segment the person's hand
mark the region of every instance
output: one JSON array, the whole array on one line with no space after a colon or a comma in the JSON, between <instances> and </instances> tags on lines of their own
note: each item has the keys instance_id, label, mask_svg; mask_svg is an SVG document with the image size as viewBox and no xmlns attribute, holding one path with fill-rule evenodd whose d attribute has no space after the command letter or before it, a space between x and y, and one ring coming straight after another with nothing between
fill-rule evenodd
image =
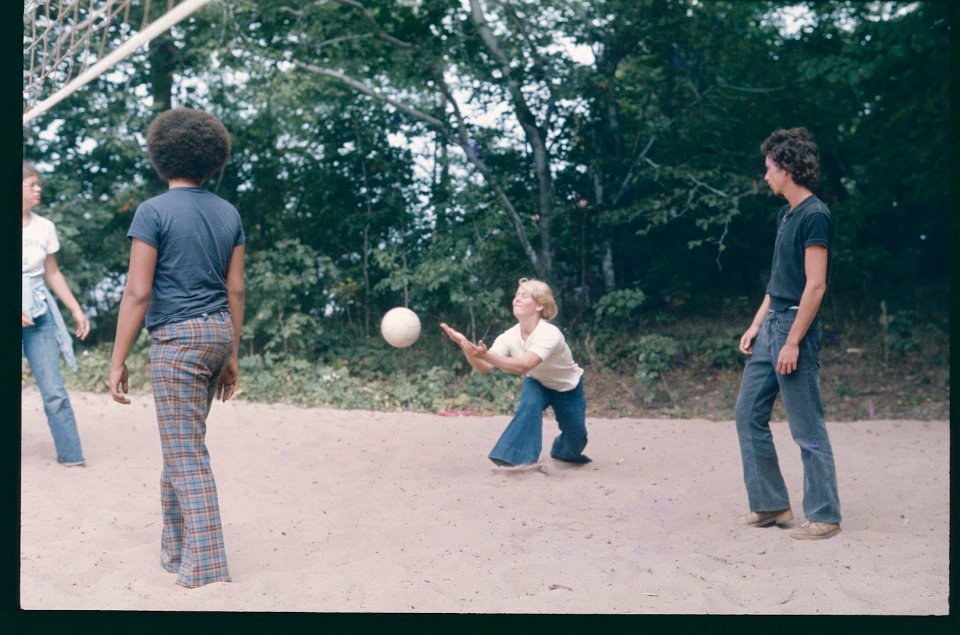
<instances>
[{"instance_id":1,"label":"person's hand","mask_svg":"<svg viewBox=\"0 0 960 635\"><path fill-rule=\"evenodd\" d=\"M462 348L465 353L469 353L469 349L472 345L465 335L464 335L441 321L440 326L451 340Z\"/></svg>"},{"instance_id":2,"label":"person's hand","mask_svg":"<svg viewBox=\"0 0 960 635\"><path fill-rule=\"evenodd\" d=\"M440 325L441 328L453 342L459 345L464 341L466 341L466 337L458 331L450 327L445 323L441 322Z\"/></svg>"},{"instance_id":3,"label":"person's hand","mask_svg":"<svg viewBox=\"0 0 960 635\"><path fill-rule=\"evenodd\" d=\"M787 341L780 351L776 366L776 371L781 374L788 375L794 372L797 368L799 353L799 345Z\"/></svg>"},{"instance_id":4,"label":"person's hand","mask_svg":"<svg viewBox=\"0 0 960 635\"><path fill-rule=\"evenodd\" d=\"M231 357L227 364L223 369L218 377L215 389L215 399L219 399L224 402L234 395L238 387L239 369L237 358Z\"/></svg>"},{"instance_id":5,"label":"person's hand","mask_svg":"<svg viewBox=\"0 0 960 635\"><path fill-rule=\"evenodd\" d=\"M460 346L465 355L469 358L473 358L478 357L481 353L486 351L486 348L481 341L479 346L474 344L461 333L450 327L444 323L440 323L441 328L445 331L450 339Z\"/></svg>"},{"instance_id":6,"label":"person's hand","mask_svg":"<svg viewBox=\"0 0 960 635\"><path fill-rule=\"evenodd\" d=\"M35 324L30 317L25 313L21 310L21 326L24 327L32 326Z\"/></svg>"},{"instance_id":7,"label":"person's hand","mask_svg":"<svg viewBox=\"0 0 960 635\"><path fill-rule=\"evenodd\" d=\"M128 372L125 362L120 365L111 367L108 384L113 400L122 404L131 404L130 400L125 395L128 391Z\"/></svg>"},{"instance_id":8,"label":"person's hand","mask_svg":"<svg viewBox=\"0 0 960 635\"><path fill-rule=\"evenodd\" d=\"M485 359L488 350L484 342L482 340L475 345L471 343L470 344L472 351L472 356L478 359Z\"/></svg>"},{"instance_id":9,"label":"person's hand","mask_svg":"<svg viewBox=\"0 0 960 635\"><path fill-rule=\"evenodd\" d=\"M752 346L759 332L759 327L752 325L743 333L739 343L739 350L746 355L752 355Z\"/></svg>"},{"instance_id":10,"label":"person's hand","mask_svg":"<svg viewBox=\"0 0 960 635\"><path fill-rule=\"evenodd\" d=\"M77 327L75 333L76 336L81 340L85 339L88 335L90 330L90 321L81 309L77 309L72 312L73 319Z\"/></svg>"}]
</instances>

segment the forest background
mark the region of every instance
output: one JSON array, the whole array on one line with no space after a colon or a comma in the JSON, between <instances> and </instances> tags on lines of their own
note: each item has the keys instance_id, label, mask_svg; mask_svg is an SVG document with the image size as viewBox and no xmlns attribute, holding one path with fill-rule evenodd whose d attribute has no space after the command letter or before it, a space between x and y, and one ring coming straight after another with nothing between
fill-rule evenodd
<instances>
[{"instance_id":1,"label":"forest background","mask_svg":"<svg viewBox=\"0 0 960 635\"><path fill-rule=\"evenodd\" d=\"M24 128L24 155L42 170L44 202L38 212L56 221L62 246L57 259L94 326L91 337L77 344L80 372L66 374L70 388L103 391L128 258L127 230L139 202L164 191L145 154L144 133L155 114L176 105L206 109L222 119L233 139L232 161L207 186L240 209L247 238L247 293L241 357L241 398L351 408L463 413L507 413L518 399L519 381L509 374L477 376L437 327L442 320L487 343L513 323L509 305L519 277L544 278L558 294L559 323L586 375L591 415L731 418L743 360L736 343L764 297L779 206L764 183L760 142L777 127L806 126L821 146L822 182L816 193L832 208L836 232L830 287L823 306L823 395L829 420L880 418L947 419L949 410L950 48L951 11L949 2L731 2L696 0L315 0L238 0L211 4ZM392 306L407 306L419 314L424 334L408 349L392 349L379 338L379 318ZM130 362L133 390L147 390L149 337L142 334Z\"/></svg>"}]
</instances>

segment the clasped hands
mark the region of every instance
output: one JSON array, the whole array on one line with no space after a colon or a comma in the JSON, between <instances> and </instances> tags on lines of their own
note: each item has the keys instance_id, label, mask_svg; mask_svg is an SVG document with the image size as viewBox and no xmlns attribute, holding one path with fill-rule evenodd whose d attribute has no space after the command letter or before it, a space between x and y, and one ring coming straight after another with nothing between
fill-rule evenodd
<instances>
[{"instance_id":1,"label":"clasped hands","mask_svg":"<svg viewBox=\"0 0 960 635\"><path fill-rule=\"evenodd\" d=\"M483 359L488 350L485 344L481 341L476 344L472 343L466 336L441 321L440 326L451 340L459 346L468 358Z\"/></svg>"}]
</instances>

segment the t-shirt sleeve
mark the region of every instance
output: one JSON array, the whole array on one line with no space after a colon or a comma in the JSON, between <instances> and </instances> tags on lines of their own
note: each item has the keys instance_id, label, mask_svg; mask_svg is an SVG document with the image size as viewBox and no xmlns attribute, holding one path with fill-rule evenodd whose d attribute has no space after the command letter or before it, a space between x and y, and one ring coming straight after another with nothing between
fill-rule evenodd
<instances>
[{"instance_id":1,"label":"t-shirt sleeve","mask_svg":"<svg viewBox=\"0 0 960 635\"><path fill-rule=\"evenodd\" d=\"M536 333L536 337L528 349L528 352L532 352L538 355L542 361L547 359L551 354L563 340L563 336L559 329L554 327L549 329L541 329L541 332Z\"/></svg>"},{"instance_id":2,"label":"t-shirt sleeve","mask_svg":"<svg viewBox=\"0 0 960 635\"><path fill-rule=\"evenodd\" d=\"M489 350L501 356L505 357L509 356L508 335L509 331L507 331L497 336L497 337L489 348Z\"/></svg>"},{"instance_id":3,"label":"t-shirt sleeve","mask_svg":"<svg viewBox=\"0 0 960 635\"><path fill-rule=\"evenodd\" d=\"M242 221L240 217L239 212L235 210L237 217L237 231L234 242L234 247L240 246L245 244L245 235L242 224Z\"/></svg>"},{"instance_id":4,"label":"t-shirt sleeve","mask_svg":"<svg viewBox=\"0 0 960 635\"><path fill-rule=\"evenodd\" d=\"M51 222L48 227L47 235L45 239L45 250L47 254L52 254L58 252L61 246L59 242L55 224Z\"/></svg>"},{"instance_id":5,"label":"t-shirt sleeve","mask_svg":"<svg viewBox=\"0 0 960 635\"><path fill-rule=\"evenodd\" d=\"M159 248L160 236L159 216L157 210L151 206L141 202L136 211L133 220L127 234L128 239L137 238L156 248Z\"/></svg>"},{"instance_id":6,"label":"t-shirt sleeve","mask_svg":"<svg viewBox=\"0 0 960 635\"><path fill-rule=\"evenodd\" d=\"M803 246L820 245L830 248L832 243L832 235L833 231L832 222L829 216L823 213L813 213L806 218L803 234Z\"/></svg>"}]
</instances>

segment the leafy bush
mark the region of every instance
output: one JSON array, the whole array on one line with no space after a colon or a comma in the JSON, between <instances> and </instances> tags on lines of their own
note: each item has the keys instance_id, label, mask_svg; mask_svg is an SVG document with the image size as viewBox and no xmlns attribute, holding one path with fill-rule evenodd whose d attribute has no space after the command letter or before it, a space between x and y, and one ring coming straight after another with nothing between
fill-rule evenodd
<instances>
[{"instance_id":1,"label":"leafy bush","mask_svg":"<svg viewBox=\"0 0 960 635\"><path fill-rule=\"evenodd\" d=\"M597 303L595 311L598 329L603 329L605 325L616 324L627 324L633 322L639 312L641 306L645 300L645 294L640 289L620 289L602 296Z\"/></svg>"},{"instance_id":2,"label":"leafy bush","mask_svg":"<svg viewBox=\"0 0 960 635\"><path fill-rule=\"evenodd\" d=\"M690 351L699 366L706 368L721 369L728 369L742 367L744 355L740 353L738 340L736 335L720 335L710 334L695 339Z\"/></svg>"},{"instance_id":3,"label":"leafy bush","mask_svg":"<svg viewBox=\"0 0 960 635\"><path fill-rule=\"evenodd\" d=\"M520 380L516 376L495 371L485 376L473 371L458 378L456 365L428 366L410 362L422 356L366 355L382 361L381 372L372 372L369 364L362 373L341 362L337 364L316 364L300 359L273 360L258 356L241 357L241 382L244 399L271 403L282 402L306 406L327 406L344 409L395 410L438 412L450 409L465 409L485 413L512 413L518 398Z\"/></svg>"},{"instance_id":4,"label":"leafy bush","mask_svg":"<svg viewBox=\"0 0 960 635\"><path fill-rule=\"evenodd\" d=\"M463 409L467 408L475 412L494 414L508 414L514 411L519 400L522 378L507 372L493 371L485 376L477 372L471 372L460 379L456 386L459 390L456 395L449 403L449 407L455 409Z\"/></svg>"},{"instance_id":5,"label":"leafy bush","mask_svg":"<svg viewBox=\"0 0 960 635\"><path fill-rule=\"evenodd\" d=\"M677 355L680 350L678 343L672 337L655 334L640 336L631 346L636 352L637 369L634 376L640 383L649 385L659 378L663 372L675 367Z\"/></svg>"},{"instance_id":6,"label":"leafy bush","mask_svg":"<svg viewBox=\"0 0 960 635\"><path fill-rule=\"evenodd\" d=\"M315 349L324 331L320 316L329 299L322 290L331 284L336 272L328 258L320 256L314 249L294 238L279 241L273 249L250 253L246 267L246 305L243 335L244 342L252 345L253 350L304 358Z\"/></svg>"},{"instance_id":7,"label":"leafy bush","mask_svg":"<svg viewBox=\"0 0 960 635\"><path fill-rule=\"evenodd\" d=\"M888 316L886 315L881 316L880 321L884 336L885 357L902 357L903 355L920 350L922 336L921 329L917 326L915 313L911 311L898 311ZM889 353L895 354L890 356Z\"/></svg>"}]
</instances>

